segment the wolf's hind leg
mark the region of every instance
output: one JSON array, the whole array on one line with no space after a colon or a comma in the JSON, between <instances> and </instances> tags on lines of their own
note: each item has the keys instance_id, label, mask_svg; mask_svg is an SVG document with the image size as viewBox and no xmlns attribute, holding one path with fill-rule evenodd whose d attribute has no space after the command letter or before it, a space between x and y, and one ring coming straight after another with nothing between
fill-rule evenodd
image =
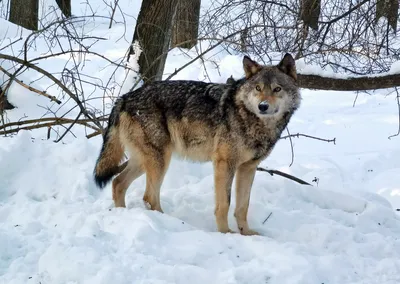
<instances>
[{"instance_id":1,"label":"wolf's hind leg","mask_svg":"<svg viewBox=\"0 0 400 284\"><path fill-rule=\"evenodd\" d=\"M170 148L168 148L161 151L155 151L149 155L149 154L146 155L144 165L146 173L146 189L143 198L144 202L149 204L152 210L156 210L163 213L160 202L160 190L165 174L167 171L171 158L172 152Z\"/></svg>"},{"instance_id":2,"label":"wolf's hind leg","mask_svg":"<svg viewBox=\"0 0 400 284\"><path fill-rule=\"evenodd\" d=\"M240 233L243 235L258 235L257 232L250 229L249 228L247 220L247 216L250 198L251 189L253 182L256 170L258 163L253 161L242 164L238 168L236 174L236 204L235 213L234 213Z\"/></svg>"},{"instance_id":3,"label":"wolf's hind leg","mask_svg":"<svg viewBox=\"0 0 400 284\"><path fill-rule=\"evenodd\" d=\"M130 184L144 173L144 171L141 164L133 158L131 158L128 163L127 167L113 180L112 186L112 190L114 203L116 207L125 207L125 198L126 192Z\"/></svg>"}]
</instances>

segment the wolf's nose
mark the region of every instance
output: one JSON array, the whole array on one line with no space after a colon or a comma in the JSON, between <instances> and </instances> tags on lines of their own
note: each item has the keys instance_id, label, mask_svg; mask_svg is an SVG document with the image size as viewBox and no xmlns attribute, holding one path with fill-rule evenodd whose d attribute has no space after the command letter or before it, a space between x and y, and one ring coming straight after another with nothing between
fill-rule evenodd
<instances>
[{"instance_id":1,"label":"wolf's nose","mask_svg":"<svg viewBox=\"0 0 400 284\"><path fill-rule=\"evenodd\" d=\"M268 102L266 101L262 101L258 106L259 110L262 112L266 112L268 110L269 106Z\"/></svg>"}]
</instances>

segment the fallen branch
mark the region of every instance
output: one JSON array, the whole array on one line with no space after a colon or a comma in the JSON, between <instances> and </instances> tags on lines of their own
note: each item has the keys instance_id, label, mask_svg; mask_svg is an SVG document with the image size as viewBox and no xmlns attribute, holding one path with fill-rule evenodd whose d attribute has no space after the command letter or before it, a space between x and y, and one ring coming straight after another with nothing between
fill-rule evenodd
<instances>
[{"instance_id":1,"label":"fallen branch","mask_svg":"<svg viewBox=\"0 0 400 284\"><path fill-rule=\"evenodd\" d=\"M86 138L89 139L102 134L104 132L100 131L96 131L92 133L87 135Z\"/></svg>"},{"instance_id":2,"label":"fallen branch","mask_svg":"<svg viewBox=\"0 0 400 284\"><path fill-rule=\"evenodd\" d=\"M13 80L22 86L26 88L31 91L48 98L52 101L57 102L55 103L60 104L63 103L54 96L51 96L46 93L45 91L41 91L34 88L24 83L18 79L16 78L13 79ZM14 76L6 70L0 66L0 71L1 71L11 78Z\"/></svg>"},{"instance_id":3,"label":"fallen branch","mask_svg":"<svg viewBox=\"0 0 400 284\"><path fill-rule=\"evenodd\" d=\"M0 131L0 135L10 134L13 133L18 132L21 130L29 130L60 125L69 124L73 124L73 123L82 125L90 128L96 131L100 131L97 127L88 123L93 122L91 119L83 119L75 120L77 119L60 118L54 117L56 118L43 118L39 119L27 120L20 121L4 124L0 127L0 129L4 129L8 127L12 127L24 125L29 124L37 123L37 124L21 127L17 127L12 129ZM105 121L105 118L99 118L98 121Z\"/></svg>"},{"instance_id":4,"label":"fallen branch","mask_svg":"<svg viewBox=\"0 0 400 284\"><path fill-rule=\"evenodd\" d=\"M257 167L257 171L261 171L269 173L272 177L275 174L289 179L299 183L303 185L308 185L313 186L307 182L296 177L280 171L278 170L271 170L260 167ZM125 161L124 163L119 166L116 174L118 174L123 171L126 167L129 161Z\"/></svg>"},{"instance_id":5,"label":"fallen branch","mask_svg":"<svg viewBox=\"0 0 400 284\"><path fill-rule=\"evenodd\" d=\"M400 86L400 74L396 74L380 76L376 75L375 77L370 76L354 77L349 77L345 79L325 77L320 76L316 75L310 75L298 74L298 85L302 88L323 90L346 91L363 91L370 90L383 89L395 87Z\"/></svg>"},{"instance_id":6,"label":"fallen branch","mask_svg":"<svg viewBox=\"0 0 400 284\"><path fill-rule=\"evenodd\" d=\"M278 170L271 170L260 167L257 167L257 171L261 171L269 173L272 177L275 174L287 178L303 185L312 185L307 182L296 177L280 171Z\"/></svg>"}]
</instances>

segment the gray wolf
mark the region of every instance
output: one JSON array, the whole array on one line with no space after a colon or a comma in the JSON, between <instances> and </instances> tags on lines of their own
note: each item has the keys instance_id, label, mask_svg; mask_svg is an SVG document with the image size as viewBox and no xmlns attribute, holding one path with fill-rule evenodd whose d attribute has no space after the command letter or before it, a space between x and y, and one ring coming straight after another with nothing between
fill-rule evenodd
<instances>
[{"instance_id":1,"label":"gray wolf","mask_svg":"<svg viewBox=\"0 0 400 284\"><path fill-rule=\"evenodd\" d=\"M126 149L131 156L126 167L113 181L112 186L113 199L116 207L125 207L125 196L127 189L133 180L146 173L146 187L143 200L148 203L151 209L163 212L160 203L160 188L169 165L172 153L191 160L201 162L213 162L215 193L215 214L218 231L223 233L232 232L228 225L228 212L230 205L232 182L236 176L236 206L234 214L241 235L253 235L258 233L249 228L247 218L251 189L257 166L268 156L294 113L299 106L301 98L297 84L297 76L294 58L290 54L286 54L278 65L264 66L254 61L247 56L243 57L244 78L237 80L230 80L228 84L221 84L192 81L162 81L152 82L122 96L117 100L110 115L100 154L94 170L95 181L101 189L118 173L119 165Z\"/></svg>"}]
</instances>

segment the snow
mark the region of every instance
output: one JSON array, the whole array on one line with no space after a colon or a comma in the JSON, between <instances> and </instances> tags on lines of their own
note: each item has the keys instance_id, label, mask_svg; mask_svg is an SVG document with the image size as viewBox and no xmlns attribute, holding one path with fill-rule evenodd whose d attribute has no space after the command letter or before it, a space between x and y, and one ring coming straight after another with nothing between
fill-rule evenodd
<instances>
[{"instance_id":1,"label":"snow","mask_svg":"<svg viewBox=\"0 0 400 284\"><path fill-rule=\"evenodd\" d=\"M281 140L262 166L288 172L314 185L304 186L280 177L257 171L252 192L248 220L251 228L260 232L261 236L244 237L238 234L221 234L217 232L214 215L213 169L210 163L202 164L173 159L161 189L161 201L164 214L147 210L142 201L146 177L141 177L132 184L127 193L127 208L113 208L110 184L102 191L95 187L92 173L101 145L101 138L86 139L83 130L75 129L76 138L67 135L63 144L46 140L46 131L21 131L14 137L0 137L0 283L54 284L69 283L202 283L257 283L279 284L283 283L310 284L377 283L400 284L400 218L395 209L400 208L400 137L387 138L398 130L398 115L395 95L379 89L373 95L359 93L354 105L356 93L302 90L302 105L289 124L291 134L300 133L336 140L336 144L303 138L293 138L294 160L292 167L290 140ZM206 71L200 59L173 78L224 82L229 76L242 77L241 55L230 55L218 49L206 56L218 64L206 60ZM8 97L19 107L6 115L11 121L26 116L33 118L43 115L43 109L36 106L52 106L48 100L13 84ZM95 31L109 38L102 43L103 53L118 58L126 51L126 42L115 43L122 33L121 26L115 25L112 31ZM165 78L195 55L194 49L185 54L178 48L169 53L165 71ZM105 80L110 73L100 71L101 62L94 57L85 67L86 72ZM56 60L39 64L44 68L62 68L66 62ZM228 219L231 229L237 230L233 212L235 201L234 194ZM137 14L137 1L124 0L120 4ZM1 29L11 31L15 26L1 19ZM38 74L29 70L19 77L24 80ZM93 9L101 10L102 1L92 1ZM121 91L125 92L133 81L129 77ZM35 84L40 90L47 87L45 80ZM48 93L57 94L61 91L53 86ZM76 6L72 13L78 13L83 6ZM122 71L117 77L122 81L125 75ZM127 17L131 26L135 19Z\"/></svg>"}]
</instances>

